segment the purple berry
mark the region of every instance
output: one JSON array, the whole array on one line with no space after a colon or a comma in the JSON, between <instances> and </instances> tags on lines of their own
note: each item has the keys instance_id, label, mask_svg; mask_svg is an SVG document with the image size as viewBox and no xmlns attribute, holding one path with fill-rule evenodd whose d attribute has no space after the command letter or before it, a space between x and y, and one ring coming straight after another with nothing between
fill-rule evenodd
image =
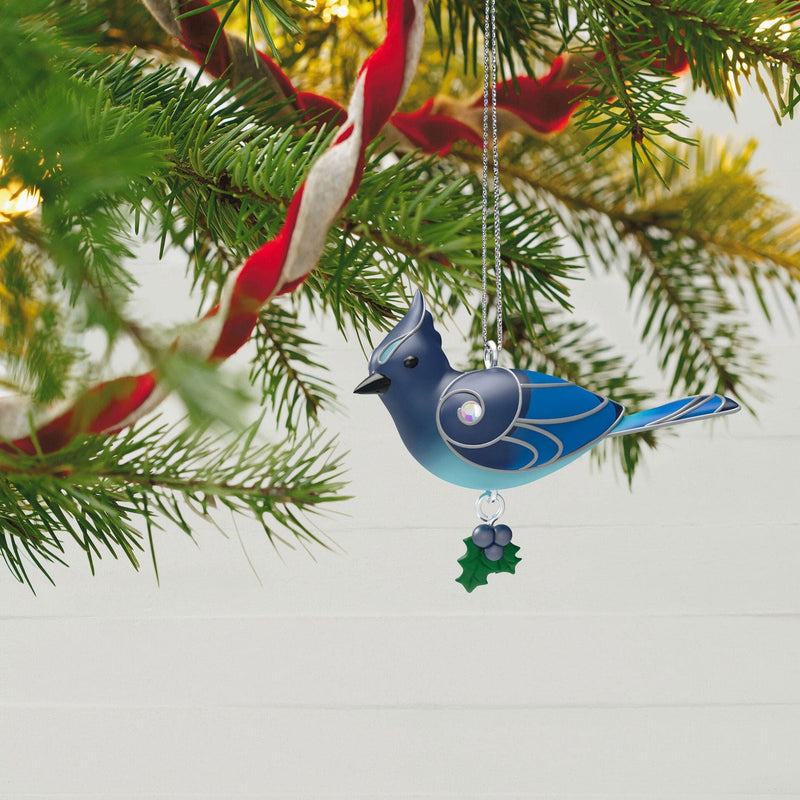
<instances>
[{"instance_id":1,"label":"purple berry","mask_svg":"<svg viewBox=\"0 0 800 800\"><path fill-rule=\"evenodd\" d=\"M509 543L512 537L512 531L507 525L501 524L494 527L494 543L503 546Z\"/></svg>"},{"instance_id":2,"label":"purple berry","mask_svg":"<svg viewBox=\"0 0 800 800\"><path fill-rule=\"evenodd\" d=\"M494 532L492 526L485 524L480 524L472 531L472 540L475 545L480 548L485 548L491 545L494 541Z\"/></svg>"},{"instance_id":3,"label":"purple berry","mask_svg":"<svg viewBox=\"0 0 800 800\"><path fill-rule=\"evenodd\" d=\"M492 544L484 549L484 554L488 560L494 562L498 561L502 558L504 550L503 546L496 544Z\"/></svg>"}]
</instances>

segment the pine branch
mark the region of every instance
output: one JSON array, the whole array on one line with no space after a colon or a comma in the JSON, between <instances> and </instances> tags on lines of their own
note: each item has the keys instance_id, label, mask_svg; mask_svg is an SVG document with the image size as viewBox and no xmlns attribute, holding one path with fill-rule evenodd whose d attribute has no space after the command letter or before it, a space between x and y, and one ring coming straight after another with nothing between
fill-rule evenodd
<instances>
[{"instance_id":1,"label":"pine branch","mask_svg":"<svg viewBox=\"0 0 800 800\"><path fill-rule=\"evenodd\" d=\"M295 431L302 417L308 422L316 421L321 409L335 405L335 395L330 382L321 378L315 373L324 370L323 366L309 355L309 348L313 343L302 335L302 328L294 311L274 303L261 312L254 336L254 341L257 351L250 374L251 381L260 383L264 401L269 400L278 423L285 426L290 431Z\"/></svg>"},{"instance_id":2,"label":"pine branch","mask_svg":"<svg viewBox=\"0 0 800 800\"><path fill-rule=\"evenodd\" d=\"M520 201L544 202L558 213L565 228L592 261L621 272L628 281L642 320L643 337L658 349L660 366L668 375L670 386L692 392L713 388L735 394L757 396L764 365L735 300L754 291L769 319L775 300L765 292L770 285L783 295L784 302L795 305L796 281L800 271L800 223L761 189L758 177L749 171L752 146L737 150L713 140L702 140L695 150L681 145L664 176L673 188L670 192L652 175L643 181L641 195L635 192L622 145L604 152L601 171L587 164L581 154L585 133L565 134L546 143L513 139L504 150L511 163L503 169L507 187ZM689 169L677 166L683 160Z\"/></svg>"},{"instance_id":3,"label":"pine branch","mask_svg":"<svg viewBox=\"0 0 800 800\"><path fill-rule=\"evenodd\" d=\"M284 531L305 547L310 542L324 545L305 518L319 512L320 506L342 498L341 467L331 455L333 442L325 442L321 448L318 436L312 434L277 445L255 443L258 424L237 435L151 423L113 438L93 437L71 443L67 448L49 456L30 456L0 451L0 550L14 577L33 586L28 570L32 564L49 578L48 564L65 562L64 535L69 537L85 552L92 571L104 552L125 558L137 569L146 544L134 521L145 523L154 562L153 533L167 520L190 536L193 529L184 512L189 509L203 517L213 517L217 508L224 507L237 514L245 513L259 521L268 537L288 544Z\"/></svg>"},{"instance_id":4,"label":"pine branch","mask_svg":"<svg viewBox=\"0 0 800 800\"><path fill-rule=\"evenodd\" d=\"M21 238L13 235L15 227L7 224L0 231L0 359L16 393L31 395L35 402L47 403L64 396L65 386L71 367L80 354L79 348L66 344L68 326L57 299L57 287L53 276L36 252L25 246Z\"/></svg>"},{"instance_id":5,"label":"pine branch","mask_svg":"<svg viewBox=\"0 0 800 800\"><path fill-rule=\"evenodd\" d=\"M549 3L538 2L534 0L515 0L508 3L496 3L498 66L502 78L515 76L517 67L514 61L519 61L528 74L532 74L532 60L548 61L552 59L556 43L553 27L554 15ZM432 0L430 4L430 14L439 42L440 49L444 50L449 61L451 56L460 55L466 72L470 67L473 74L478 74L478 50L485 27L483 0Z\"/></svg>"},{"instance_id":6,"label":"pine branch","mask_svg":"<svg viewBox=\"0 0 800 800\"><path fill-rule=\"evenodd\" d=\"M281 58L273 37L275 22L279 25L284 33L294 38L301 31L293 17L278 0L216 0L198 8L193 8L189 0L183 0L184 11L178 16L178 20L204 13L208 7L219 10L222 28L238 10L238 18L244 20L247 46L253 53L253 58L257 58L256 29L276 59ZM289 0L289 4L304 9L309 8L303 0Z\"/></svg>"},{"instance_id":7,"label":"pine branch","mask_svg":"<svg viewBox=\"0 0 800 800\"><path fill-rule=\"evenodd\" d=\"M608 97L627 88L637 107L636 112L645 133L655 119L651 114L641 114L646 106L637 104L636 97L646 89L648 63L665 63L669 43L681 46L688 56L694 84L705 88L714 96L724 98L732 107L741 89L741 79L755 83L769 101L777 117L790 116L798 100L797 72L800 65L800 31L792 22L797 17L795 4L789 0L757 0L745 3L720 3L713 0L645 0L609 0L599 4L583 1L574 3L560 2L560 17L564 43L577 40L588 49L599 48L611 62L608 70L601 65L594 71L595 87L601 96ZM674 122L683 121L675 104L680 99L673 94L664 96L661 112ZM570 7L577 15L577 25L567 17ZM619 48L620 59L614 59L614 49ZM622 73L615 75L615 60Z\"/></svg>"},{"instance_id":8,"label":"pine branch","mask_svg":"<svg viewBox=\"0 0 800 800\"><path fill-rule=\"evenodd\" d=\"M174 229L176 211L184 217L189 228L203 230L203 239L222 247L239 262L280 228L289 201L314 157L325 146L331 133L320 131L299 132L284 119L269 128L254 128L252 114L224 86L189 87L180 84L175 71L164 67L146 75L133 64L122 70L112 63L92 78L102 80L117 101L153 111L153 128L162 135L168 131L173 149L173 167L167 179L152 184L150 196L165 222L165 233ZM345 298L339 288L363 285L366 276L381 282L369 294L376 297L393 286L401 275L429 289L437 302L454 294L465 300L468 291L478 285L481 211L475 176L457 174L445 161L408 155L388 165L383 150L371 149L364 179L329 238L329 243L320 263L321 272L335 277L321 297L324 303L331 297ZM554 253L556 243L549 233L551 219L546 212L527 209L508 201L503 204L504 245L511 303L535 317L537 295L563 302L567 291L563 279L574 265ZM379 324L383 318L363 317L365 309L349 300L348 316L364 334L366 321ZM256 168L269 163L269 170Z\"/></svg>"},{"instance_id":9,"label":"pine branch","mask_svg":"<svg viewBox=\"0 0 800 800\"><path fill-rule=\"evenodd\" d=\"M604 153L600 171L588 166L581 155L583 135L565 134L545 144L517 139L506 149L510 161L504 169L510 190L551 206L586 254L610 266L623 259L638 235L682 243L687 252L698 250L709 256L704 261L718 279L727 276L742 293L754 289L769 319L775 302L767 297L764 286L772 284L790 305L795 303L797 281L800 276L800 221L782 204L765 193L760 176L749 168L755 144L737 147L710 137L701 138L696 148L680 145L665 175L670 191L654 179L644 181L642 196L636 196L621 148Z\"/></svg>"},{"instance_id":10,"label":"pine branch","mask_svg":"<svg viewBox=\"0 0 800 800\"><path fill-rule=\"evenodd\" d=\"M703 86L715 96L725 98L732 107L735 95L741 92L740 76L750 83L752 78L770 102L778 120L783 116L791 116L798 99L797 73L800 68L800 30L789 22L797 16L796 4L788 0L761 0L751 3L723 4L702 0L675 3L662 0L650 0L645 15L655 28L664 27L690 53L690 64L695 86ZM772 91L762 76L763 71L772 84Z\"/></svg>"},{"instance_id":11,"label":"pine branch","mask_svg":"<svg viewBox=\"0 0 800 800\"><path fill-rule=\"evenodd\" d=\"M755 350L756 341L747 331L743 316L730 302L722 284L706 277L709 271L697 269L703 258L699 250L694 259L674 250L669 243L662 245L643 235L639 235L640 253L630 260L628 277L631 294L638 299L639 311L643 318L642 338L657 345L660 357L660 367L664 373L670 372L670 390L681 387L691 395L709 389L742 397L745 376L749 377L748 388L754 393L754 384L764 378L762 357Z\"/></svg>"},{"instance_id":12,"label":"pine branch","mask_svg":"<svg viewBox=\"0 0 800 800\"><path fill-rule=\"evenodd\" d=\"M7 288L8 322L3 331L6 343L13 352L6 364L10 377L37 401L47 402L63 395L79 350L77 346L64 344L75 335L61 297L65 286L68 303L78 307L87 327L109 322L107 316L99 312L88 286L103 285L120 302L133 281L121 262L129 255L131 217L143 201L143 181L157 176L164 164L165 140L144 131L152 112L131 108L116 108L109 104L102 83L90 86L76 76L76 63L85 66L95 58L85 47L88 29L102 21L96 14L77 14L64 3L10 0L3 6L10 16L0 30L0 143L3 161L1 182L14 181L40 193L43 199L41 210L30 218L19 217L3 224L3 281ZM34 320L19 313L28 302L38 308Z\"/></svg>"},{"instance_id":13,"label":"pine branch","mask_svg":"<svg viewBox=\"0 0 800 800\"><path fill-rule=\"evenodd\" d=\"M146 130L154 117L151 110L111 106L101 80L91 85L76 76L75 52L51 18L35 5L29 15L20 11L15 24L0 33L0 74L5 75L0 88L0 130L16 133L1 140L5 168L27 187L35 187L44 198L39 229L32 227L23 231L41 254L57 268L70 293L70 302L77 302L87 275L95 282L123 288L133 280L120 264L129 254L130 215L143 204L146 180L157 179L165 164L166 140Z\"/></svg>"}]
</instances>

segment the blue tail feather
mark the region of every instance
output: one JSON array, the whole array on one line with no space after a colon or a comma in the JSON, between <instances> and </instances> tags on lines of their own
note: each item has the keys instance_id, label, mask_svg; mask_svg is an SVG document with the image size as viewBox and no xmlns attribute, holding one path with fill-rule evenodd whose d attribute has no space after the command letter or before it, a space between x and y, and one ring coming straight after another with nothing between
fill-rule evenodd
<instances>
[{"instance_id":1,"label":"blue tail feather","mask_svg":"<svg viewBox=\"0 0 800 800\"><path fill-rule=\"evenodd\" d=\"M636 433L686 422L698 419L703 419L733 413L740 409L740 405L730 398L716 394L700 395L666 403L651 409L624 416L621 421L610 434L612 436Z\"/></svg>"}]
</instances>

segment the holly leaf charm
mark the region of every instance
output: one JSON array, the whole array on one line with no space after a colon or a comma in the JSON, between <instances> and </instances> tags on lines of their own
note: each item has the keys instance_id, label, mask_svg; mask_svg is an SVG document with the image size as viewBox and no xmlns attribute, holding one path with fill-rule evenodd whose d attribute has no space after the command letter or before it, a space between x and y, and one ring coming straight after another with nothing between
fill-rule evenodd
<instances>
[{"instance_id":1,"label":"holly leaf charm","mask_svg":"<svg viewBox=\"0 0 800 800\"><path fill-rule=\"evenodd\" d=\"M472 537L463 540L467 550L465 554L458 561L462 568L462 574L454 580L463 585L467 592L472 592L476 587L487 584L489 574L506 572L514 574L517 565L522 559L516 555L520 547L510 543L505 545L503 555L500 560L493 562L486 558L482 549L473 542Z\"/></svg>"},{"instance_id":2,"label":"holly leaf charm","mask_svg":"<svg viewBox=\"0 0 800 800\"><path fill-rule=\"evenodd\" d=\"M455 580L463 585L467 592L471 592L478 586L488 584L488 576L493 570L495 564L486 559L481 548L473 543L471 536L463 540L467 550L464 556L457 560L462 567L462 574Z\"/></svg>"}]
</instances>

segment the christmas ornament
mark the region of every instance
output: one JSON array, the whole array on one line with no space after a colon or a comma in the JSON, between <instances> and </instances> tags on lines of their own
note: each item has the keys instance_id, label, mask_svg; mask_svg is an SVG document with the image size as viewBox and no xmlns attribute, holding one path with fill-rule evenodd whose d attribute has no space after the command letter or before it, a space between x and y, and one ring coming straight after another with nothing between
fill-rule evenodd
<instances>
[{"instance_id":1,"label":"christmas ornament","mask_svg":"<svg viewBox=\"0 0 800 800\"><path fill-rule=\"evenodd\" d=\"M725 415L740 410L736 401L718 394L705 394L672 401L644 411L626 415L621 404L556 377L542 373L497 366L494 360L483 370L460 372L451 367L421 293L417 291L408 312L374 350L369 362L370 375L355 388L357 394L378 394L389 412L408 451L424 468L452 484L483 491L475 504L481 521L467 541L470 572L477 569L471 562L483 558L483 578L492 572L513 571L518 559L508 526L496 524L505 507L500 491L532 482L570 463L607 437L634 434L695 420Z\"/></svg>"},{"instance_id":2,"label":"christmas ornament","mask_svg":"<svg viewBox=\"0 0 800 800\"><path fill-rule=\"evenodd\" d=\"M480 523L465 542L468 552L459 560L463 574L457 579L469 591L486 582L489 573L514 571L519 560L510 527L497 524L506 504L498 491L530 483L570 463L609 436L631 434L693 420L728 414L740 409L736 402L719 394L701 395L673 401L649 410L626 416L622 405L557 377L536 372L497 366L503 340L502 271L500 252L499 188L497 113L497 67L494 0L486 0L484 63L482 242L482 284L481 303L485 369L463 373L451 368L419 289L408 312L375 349L369 363L370 375L353 390L359 394L378 394L389 412L407 449L422 466L450 483L482 491L475 504ZM490 149L492 154L493 238L497 342L488 339L488 206Z\"/></svg>"}]
</instances>

